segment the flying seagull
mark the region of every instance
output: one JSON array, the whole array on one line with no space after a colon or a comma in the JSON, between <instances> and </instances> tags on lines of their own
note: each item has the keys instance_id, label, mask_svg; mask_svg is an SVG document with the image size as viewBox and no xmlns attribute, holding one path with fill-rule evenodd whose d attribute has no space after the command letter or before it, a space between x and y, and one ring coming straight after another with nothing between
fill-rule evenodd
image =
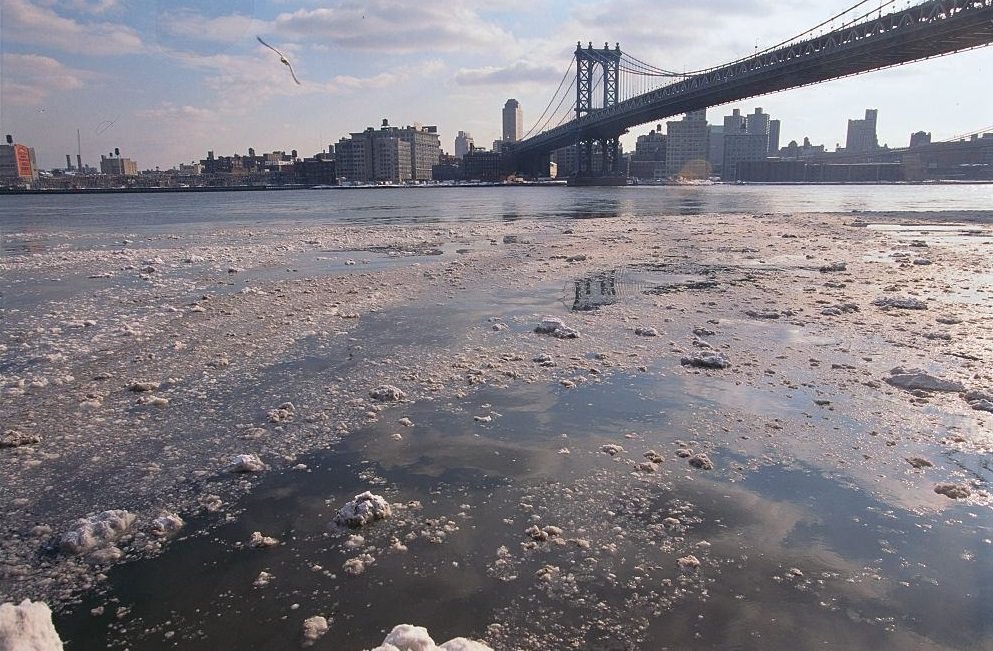
<instances>
[{"instance_id":1,"label":"flying seagull","mask_svg":"<svg viewBox=\"0 0 993 651\"><path fill-rule=\"evenodd\" d=\"M280 62L287 66L294 81L300 86L302 84L297 78L290 62L283 53L267 43L257 35L257 40L263 45L277 54L280 58Z\"/></svg>"}]
</instances>

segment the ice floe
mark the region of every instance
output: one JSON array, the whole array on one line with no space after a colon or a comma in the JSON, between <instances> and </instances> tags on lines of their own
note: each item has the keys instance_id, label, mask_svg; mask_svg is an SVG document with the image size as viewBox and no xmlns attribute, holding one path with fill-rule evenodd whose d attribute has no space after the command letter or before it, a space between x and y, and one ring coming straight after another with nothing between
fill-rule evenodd
<instances>
[{"instance_id":1,"label":"ice floe","mask_svg":"<svg viewBox=\"0 0 993 651\"><path fill-rule=\"evenodd\" d=\"M376 520L388 518L393 514L390 505L383 497L367 491L356 496L342 507L334 517L334 522L339 525L355 528L361 527Z\"/></svg>"},{"instance_id":2,"label":"ice floe","mask_svg":"<svg viewBox=\"0 0 993 651\"><path fill-rule=\"evenodd\" d=\"M128 533L136 520L136 516L125 510L108 510L90 517L79 519L73 529L61 535L58 542L59 549L65 552L73 554L84 554L109 545Z\"/></svg>"},{"instance_id":3,"label":"ice floe","mask_svg":"<svg viewBox=\"0 0 993 651\"><path fill-rule=\"evenodd\" d=\"M53 624L51 610L45 602L35 602L25 599L18 606L8 602L0 605L0 651L62 651L63 644Z\"/></svg>"}]
</instances>

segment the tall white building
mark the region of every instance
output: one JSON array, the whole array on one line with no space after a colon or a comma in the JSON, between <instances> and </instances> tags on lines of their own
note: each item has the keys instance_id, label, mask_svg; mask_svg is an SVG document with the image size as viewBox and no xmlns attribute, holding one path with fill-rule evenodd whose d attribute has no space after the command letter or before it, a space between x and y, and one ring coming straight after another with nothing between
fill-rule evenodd
<instances>
[{"instance_id":1,"label":"tall white building","mask_svg":"<svg viewBox=\"0 0 993 651\"><path fill-rule=\"evenodd\" d=\"M523 135L523 115L520 103L515 99L508 99L504 106L502 114L503 130L503 141L508 142L516 142L522 139Z\"/></svg>"},{"instance_id":2,"label":"tall white building","mask_svg":"<svg viewBox=\"0 0 993 651\"><path fill-rule=\"evenodd\" d=\"M457 159L461 160L474 144L473 136L465 131L459 131L455 139L454 148L454 154Z\"/></svg>"}]
</instances>

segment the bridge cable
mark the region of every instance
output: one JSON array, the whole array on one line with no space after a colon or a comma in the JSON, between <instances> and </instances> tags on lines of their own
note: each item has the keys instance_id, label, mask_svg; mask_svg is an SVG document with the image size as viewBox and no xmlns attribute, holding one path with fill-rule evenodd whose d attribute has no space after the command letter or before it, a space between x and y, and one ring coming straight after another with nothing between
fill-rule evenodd
<instances>
[{"instance_id":1,"label":"bridge cable","mask_svg":"<svg viewBox=\"0 0 993 651\"><path fill-rule=\"evenodd\" d=\"M521 139L522 140L530 136L534 132L536 127L546 115L554 102L566 79L572 70L572 65L575 59L575 54L567 67L565 72L555 92L549 101L541 115L535 122L532 127Z\"/></svg>"}]
</instances>

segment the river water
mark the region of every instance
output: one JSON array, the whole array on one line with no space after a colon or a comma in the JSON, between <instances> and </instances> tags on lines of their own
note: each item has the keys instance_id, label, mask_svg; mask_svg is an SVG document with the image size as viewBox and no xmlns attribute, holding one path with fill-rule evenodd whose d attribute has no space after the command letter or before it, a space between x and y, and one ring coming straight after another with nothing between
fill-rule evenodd
<instances>
[{"instance_id":1,"label":"river water","mask_svg":"<svg viewBox=\"0 0 993 651\"><path fill-rule=\"evenodd\" d=\"M515 187L414 188L363 190L314 190L262 192L41 196L9 196L0 198L0 226L7 230L56 229L141 229L172 225L196 228L224 223L258 223L318 221L332 223L427 223L454 220L508 220L558 218L590 218L629 215L645 216L714 213L741 214L827 212L983 211L993 209L993 184L970 185L702 186L646 186L615 188Z\"/></svg>"},{"instance_id":2,"label":"river water","mask_svg":"<svg viewBox=\"0 0 993 651\"><path fill-rule=\"evenodd\" d=\"M993 649L993 519L988 508L959 505L940 510L910 507L871 487L874 470L860 461L850 471L791 457L789 446L757 457L749 446L772 417L810 421L811 391L732 387L722 379L623 369L576 388L536 384L474 390L461 401L418 401L350 433L338 446L303 453L288 467L255 480L251 492L219 513L185 513L185 532L160 555L115 567L100 587L59 608L55 622L69 649L282 649L299 647L301 620L316 613L331 619L331 632L313 648L352 651L374 647L395 623L426 625L439 642L458 635L487 640L500 651L519 649ZM189 236L236 227L320 224L364 225L567 219L673 215L832 212L855 213L933 212L953 217L993 209L993 185L967 186L718 186L601 188L451 188L140 195L22 196L0 198L2 250L9 254L119 246L120 240L174 232ZM524 333L533 313L600 310L579 297L601 278L546 282L535 291L502 290L362 316L367 359L387 365L398 348L444 349L499 308L502 318ZM250 385L231 388L239 400L263 402L276 386L286 396L299 386L345 383L357 361L306 342ZM368 489L411 507L361 532L359 541L326 525L347 498ZM840 410L824 416L824 456L863 446L874 415ZM83 279L51 295L0 280L3 299L23 317L89 290ZM643 477L599 450L620 435L638 462L644 450L658 450L668 459L659 473ZM694 282L697 276L639 269L606 281L631 285L633 294ZM695 444L705 438L723 465L710 477L691 473L675 450ZM530 541L522 532L532 523L561 527L567 542ZM342 567L361 552L376 558L361 576L348 576ZM277 537L281 544L268 550L244 547L253 530ZM949 466L963 463L956 453L935 445L925 451ZM675 571L677 560L692 554L703 562L700 571ZM982 463L969 471L985 482L990 470ZM273 575L270 585L254 586L261 571ZM410 430L396 425L401 415L415 424ZM452 246L437 253L455 258Z\"/></svg>"}]
</instances>

